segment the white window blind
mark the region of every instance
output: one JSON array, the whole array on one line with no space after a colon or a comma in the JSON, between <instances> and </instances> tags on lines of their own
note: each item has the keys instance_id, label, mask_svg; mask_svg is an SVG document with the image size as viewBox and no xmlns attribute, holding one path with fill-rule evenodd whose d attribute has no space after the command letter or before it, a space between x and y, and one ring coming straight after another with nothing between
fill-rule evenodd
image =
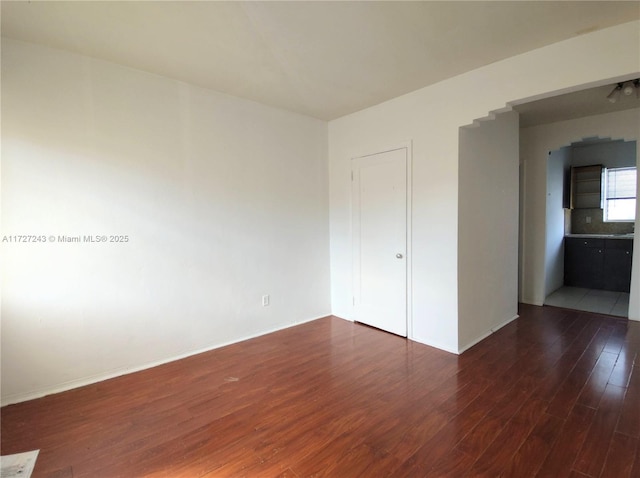
<instances>
[{"instance_id":1,"label":"white window blind","mask_svg":"<svg viewBox=\"0 0 640 478\"><path fill-rule=\"evenodd\" d=\"M623 168L607 169L605 173L605 184L604 221L635 221L636 199L636 188L637 174L635 166L628 168Z\"/></svg>"}]
</instances>

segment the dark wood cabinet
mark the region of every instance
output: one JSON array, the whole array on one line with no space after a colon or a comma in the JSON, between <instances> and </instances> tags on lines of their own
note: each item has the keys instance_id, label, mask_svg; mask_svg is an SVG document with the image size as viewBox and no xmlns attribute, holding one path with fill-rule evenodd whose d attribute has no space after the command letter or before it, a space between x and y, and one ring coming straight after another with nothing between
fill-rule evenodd
<instances>
[{"instance_id":1,"label":"dark wood cabinet","mask_svg":"<svg viewBox=\"0 0 640 478\"><path fill-rule=\"evenodd\" d=\"M632 256L633 240L606 240L605 254L604 259L604 284L603 288L606 290L626 292L630 292L630 286L632 263Z\"/></svg>"},{"instance_id":2,"label":"dark wood cabinet","mask_svg":"<svg viewBox=\"0 0 640 478\"><path fill-rule=\"evenodd\" d=\"M630 287L633 241L629 239L615 239L566 237L565 242L565 271L564 275L565 285L569 286L625 292L629 292Z\"/></svg>"},{"instance_id":3,"label":"dark wood cabinet","mask_svg":"<svg viewBox=\"0 0 640 478\"><path fill-rule=\"evenodd\" d=\"M603 276L604 252L604 239L576 238L569 237L565 239L565 285L579 287L597 289L602 289L604 284Z\"/></svg>"},{"instance_id":4,"label":"dark wood cabinet","mask_svg":"<svg viewBox=\"0 0 640 478\"><path fill-rule=\"evenodd\" d=\"M596 208L602 208L602 165L592 165L594 166L576 167L571 167L571 209Z\"/></svg>"}]
</instances>

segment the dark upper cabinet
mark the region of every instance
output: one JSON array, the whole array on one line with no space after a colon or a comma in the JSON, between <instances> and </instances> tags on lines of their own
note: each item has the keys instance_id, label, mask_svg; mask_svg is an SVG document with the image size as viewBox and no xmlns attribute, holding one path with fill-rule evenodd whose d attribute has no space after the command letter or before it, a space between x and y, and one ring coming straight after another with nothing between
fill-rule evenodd
<instances>
[{"instance_id":1,"label":"dark upper cabinet","mask_svg":"<svg viewBox=\"0 0 640 478\"><path fill-rule=\"evenodd\" d=\"M629 239L614 239L566 237L565 242L565 285L569 286L625 292L629 292L630 287L633 241Z\"/></svg>"},{"instance_id":2,"label":"dark upper cabinet","mask_svg":"<svg viewBox=\"0 0 640 478\"><path fill-rule=\"evenodd\" d=\"M576 167L571 167L571 200L570 205L572 209L595 208L602 208L602 165L592 165L594 166Z\"/></svg>"}]
</instances>

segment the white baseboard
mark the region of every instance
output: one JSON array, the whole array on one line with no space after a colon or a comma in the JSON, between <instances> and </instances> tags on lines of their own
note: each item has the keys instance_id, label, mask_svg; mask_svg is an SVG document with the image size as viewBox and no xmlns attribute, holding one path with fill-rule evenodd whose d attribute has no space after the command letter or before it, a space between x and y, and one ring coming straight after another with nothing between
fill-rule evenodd
<instances>
[{"instance_id":1,"label":"white baseboard","mask_svg":"<svg viewBox=\"0 0 640 478\"><path fill-rule=\"evenodd\" d=\"M413 336L408 338L411 340L431 347L433 347L443 351L454 354L458 354L456 349L447 345L422 338L417 336Z\"/></svg>"},{"instance_id":2,"label":"white baseboard","mask_svg":"<svg viewBox=\"0 0 640 478\"><path fill-rule=\"evenodd\" d=\"M332 315L332 316L337 318L343 320L350 322L355 322L353 321L355 320L346 318L333 314Z\"/></svg>"},{"instance_id":3,"label":"white baseboard","mask_svg":"<svg viewBox=\"0 0 640 478\"><path fill-rule=\"evenodd\" d=\"M457 353L461 354L483 340L494 333L498 330L515 320L520 316L516 314L515 316L493 327L483 334L476 339L470 342L464 346L460 348Z\"/></svg>"},{"instance_id":4,"label":"white baseboard","mask_svg":"<svg viewBox=\"0 0 640 478\"><path fill-rule=\"evenodd\" d=\"M429 340L420 337L414 336L407 336L407 339L425 345L450 353L457 354L457 351L453 348L446 345ZM338 316L333 314L334 317L350 322L354 322L354 320Z\"/></svg>"},{"instance_id":5,"label":"white baseboard","mask_svg":"<svg viewBox=\"0 0 640 478\"><path fill-rule=\"evenodd\" d=\"M254 338L258 337L289 328L294 326L328 317L328 315L308 319L298 320L291 324L267 330L251 335L242 337L235 340L217 344L207 347L182 353L163 359L146 363L139 366L129 367L123 367L102 373L84 377L59 384L55 386L44 389L29 392L3 396L0 403L1 407L39 398L49 395L62 392L96 383L128 374L148 369L195 355L213 350Z\"/></svg>"},{"instance_id":6,"label":"white baseboard","mask_svg":"<svg viewBox=\"0 0 640 478\"><path fill-rule=\"evenodd\" d=\"M520 302L528 305L543 306L544 304L544 300L539 300L528 298L523 298Z\"/></svg>"}]
</instances>

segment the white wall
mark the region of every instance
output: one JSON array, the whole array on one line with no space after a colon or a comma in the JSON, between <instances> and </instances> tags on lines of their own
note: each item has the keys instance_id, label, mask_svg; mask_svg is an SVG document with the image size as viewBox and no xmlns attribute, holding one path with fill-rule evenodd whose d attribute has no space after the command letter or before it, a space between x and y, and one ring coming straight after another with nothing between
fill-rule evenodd
<instances>
[{"instance_id":1,"label":"white wall","mask_svg":"<svg viewBox=\"0 0 640 478\"><path fill-rule=\"evenodd\" d=\"M612 141L608 142L592 144L586 143L575 145L571 148L571 165L576 167L581 166L587 166L597 164L601 164L608 168L615 168L636 166L636 141Z\"/></svg>"},{"instance_id":2,"label":"white wall","mask_svg":"<svg viewBox=\"0 0 640 478\"><path fill-rule=\"evenodd\" d=\"M60 51L3 39L2 48L2 235L129 235L128 244L3 243L2 294L2 401L7 403L86 383L329 314L327 123L127 68ZM270 294L271 306L261 307L261 295Z\"/></svg>"},{"instance_id":3,"label":"white wall","mask_svg":"<svg viewBox=\"0 0 640 478\"><path fill-rule=\"evenodd\" d=\"M517 316L517 291L518 221L513 219L518 217L519 167L519 115L515 111L498 115L494 120L480 122L478 127L461 128L459 142L458 239L458 291L459 349L464 350Z\"/></svg>"},{"instance_id":4,"label":"white wall","mask_svg":"<svg viewBox=\"0 0 640 478\"><path fill-rule=\"evenodd\" d=\"M2 234L84 235L127 234L128 244L2 244L2 395L4 403L70 387L327 314L329 310L327 218L329 222L332 312L351 319L350 158L413 141L413 257L409 258L413 276L411 338L455 352L460 350L458 329L458 129L507 104L636 75L640 72L640 25L639 21L587 34L495 63L329 123L330 218L327 206L327 131L325 123L81 56L5 40L2 45ZM535 205L525 205L527 230L534 230L525 250L524 267L528 261L544 273L544 239L541 255L534 235L544 236L544 207L541 222ZM544 191L536 164L528 177L535 202ZM545 276L528 268L537 292ZM272 306L262 309L259 297L270 293ZM640 261L637 253L633 265L636 286ZM632 296L630 310L639 310L637 294Z\"/></svg>"},{"instance_id":5,"label":"white wall","mask_svg":"<svg viewBox=\"0 0 640 478\"><path fill-rule=\"evenodd\" d=\"M588 117L522 129L520 135L521 160L526 163L526 175L524 187L527 192L524 205L523 244L524 264L521 300L526 303L542 305L545 297L545 242L546 228L545 223L546 209L545 205L546 189L546 166L548 152L581 140L585 138L596 137L633 141L640 137L640 109L633 109L620 112ZM629 313L629 318L636 320L640 319L640 302L639 298L640 284L640 260L637 253L634 256Z\"/></svg>"},{"instance_id":6,"label":"white wall","mask_svg":"<svg viewBox=\"0 0 640 478\"><path fill-rule=\"evenodd\" d=\"M348 319L352 318L352 299L350 209L350 158L390 147L411 140L413 147L413 171L412 256L409 260L413 278L412 301L412 339L455 352L461 348L458 339L458 128L508 104L547 96L552 92L565 92L578 89L577 85L607 84L613 78L635 75L640 71L640 24L635 22L583 35L489 65L334 121L329 123L331 275L332 313ZM544 228L542 228L541 247L544 255ZM542 171L542 182L546 178L546 171Z\"/></svg>"},{"instance_id":7,"label":"white wall","mask_svg":"<svg viewBox=\"0 0 640 478\"><path fill-rule=\"evenodd\" d=\"M571 164L571 147L563 147L549 153L547 160L546 220L546 234L545 271L546 275L545 286L545 297L564 285L564 250L565 220L564 203L565 175Z\"/></svg>"}]
</instances>

